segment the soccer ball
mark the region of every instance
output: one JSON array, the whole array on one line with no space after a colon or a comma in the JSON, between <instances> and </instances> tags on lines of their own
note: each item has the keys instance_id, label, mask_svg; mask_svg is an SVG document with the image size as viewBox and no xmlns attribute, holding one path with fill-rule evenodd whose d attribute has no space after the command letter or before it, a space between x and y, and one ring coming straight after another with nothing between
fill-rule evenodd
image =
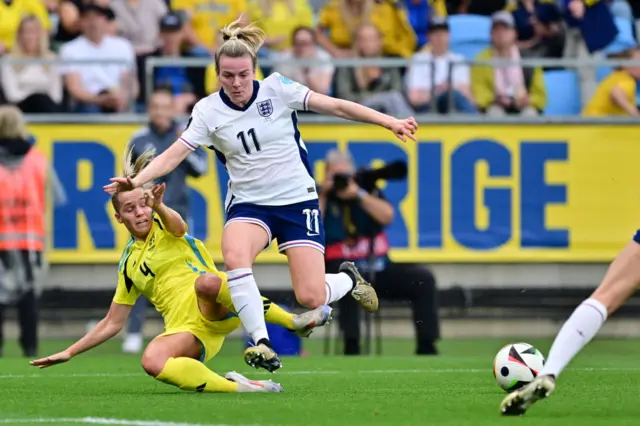
<instances>
[{"instance_id":1,"label":"soccer ball","mask_svg":"<svg viewBox=\"0 0 640 426\"><path fill-rule=\"evenodd\" d=\"M540 351L533 346L527 343L515 343L504 346L497 354L494 361L494 376L499 386L505 391L510 392L520 388L529 383L536 377L544 365L545 361L544 357Z\"/></svg>"}]
</instances>

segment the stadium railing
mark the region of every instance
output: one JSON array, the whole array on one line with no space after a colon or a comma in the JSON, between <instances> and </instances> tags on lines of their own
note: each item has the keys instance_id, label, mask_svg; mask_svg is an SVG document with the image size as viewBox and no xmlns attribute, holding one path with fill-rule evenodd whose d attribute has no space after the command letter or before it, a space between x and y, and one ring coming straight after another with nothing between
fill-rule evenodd
<instances>
[{"instance_id":1,"label":"stadium railing","mask_svg":"<svg viewBox=\"0 0 640 426\"><path fill-rule=\"evenodd\" d=\"M468 60L452 63L451 68L461 65L472 66L488 66L501 67L519 64L524 67L540 67L550 70L551 73L563 70L575 71L594 70L595 84L616 67L629 66L640 66L640 61L624 59L605 59L589 57L578 59L554 59L532 58L519 61L493 60L488 61ZM260 67L271 67L278 65L316 66L330 62L336 67L370 66L393 67L407 67L412 64L430 63L433 68L435 63L421 59L413 61L401 58L352 58L354 59L308 60L289 59L284 61L260 60ZM134 100L131 100L128 112L118 114L92 115L68 113L42 116L31 115L27 118L32 122L121 123L146 122L145 114L135 114ZM544 115L526 119L516 116L494 119L481 116L471 117L467 115L461 118L455 117L459 114L440 115L436 118L438 123L483 123L524 122L528 124L535 123L566 123L585 122L577 115L580 111L570 114ZM159 58L148 58L145 66L144 81L146 93L152 93L154 69L162 66L207 67L212 63L210 58ZM13 58L5 57L0 60L0 64L10 64L17 65L29 63L52 64L63 66L89 64L112 64L136 66L130 62L109 60L76 60L63 62L59 58L51 59ZM623 123L629 123L626 119L604 117L602 118L588 118L589 122L614 122L618 120ZM300 117L302 122L324 122L324 117L308 117ZM421 121L428 123L435 119L428 114L415 115ZM547 93L547 99L558 97L558 93ZM587 99L580 99L578 104L583 105Z\"/></svg>"},{"instance_id":2,"label":"stadium railing","mask_svg":"<svg viewBox=\"0 0 640 426\"><path fill-rule=\"evenodd\" d=\"M549 59L539 58L523 59L519 61L501 60L467 60L450 63L448 76L450 86L454 66L481 66L504 67L515 65L519 65L523 67L537 67L545 69L545 85L553 84L555 96L546 98L552 102L547 102L548 112L544 114L557 116L566 115L574 116L579 114L582 106L587 100L581 98L582 93L591 91L600 80L605 77L616 67L628 65L640 65L640 61L624 59L605 59L593 57L569 59ZM333 58L329 60L313 59L291 59L274 61L269 59L260 59L260 66L264 68L287 65L306 67L318 66L330 63L337 67L373 66L406 68L411 65L430 64L431 68L431 79L435 78L435 63L424 59L384 58L355 58L339 59ZM145 65L145 79L146 93L150 93L153 86L153 80L154 68L162 66L173 66L180 64L186 67L205 67L211 64L211 60L207 58L179 58L179 62L172 58L150 58ZM435 81L431 80L432 98L435 98ZM450 92L448 101L450 108L453 104L453 92ZM591 77L581 81L581 73ZM433 103L431 112L435 112L435 103Z\"/></svg>"}]
</instances>

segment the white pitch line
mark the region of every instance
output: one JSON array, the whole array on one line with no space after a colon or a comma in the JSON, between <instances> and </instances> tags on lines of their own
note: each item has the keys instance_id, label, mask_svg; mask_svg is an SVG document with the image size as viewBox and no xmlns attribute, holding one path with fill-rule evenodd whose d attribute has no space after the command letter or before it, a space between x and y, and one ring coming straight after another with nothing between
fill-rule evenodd
<instances>
[{"instance_id":1,"label":"white pitch line","mask_svg":"<svg viewBox=\"0 0 640 426\"><path fill-rule=\"evenodd\" d=\"M292 375L329 375L350 374L354 373L359 374L371 374L375 375L386 374L449 374L472 373L487 373L493 371L489 368L483 369L453 369L404 369L370 370L345 371L333 370L309 370L287 371L279 371L274 374L262 371L246 371L241 373L249 376L254 375L267 375L271 376ZM59 378L94 378L103 377L107 378L128 377L146 377L147 375L140 373L72 373L70 374L16 374L0 375L0 380L20 379ZM601 368L570 368L569 371L624 371L635 372L640 371L640 368L608 368L605 367Z\"/></svg>"},{"instance_id":2,"label":"white pitch line","mask_svg":"<svg viewBox=\"0 0 640 426\"><path fill-rule=\"evenodd\" d=\"M135 426L232 426L224 424L205 424L195 423L173 422L150 420L135 420L111 418L85 417L81 418L19 418L15 419L7 418L0 419L0 424L27 424L50 423L76 423L81 424L104 425Z\"/></svg>"},{"instance_id":3,"label":"white pitch line","mask_svg":"<svg viewBox=\"0 0 640 426\"><path fill-rule=\"evenodd\" d=\"M13 379L36 378L56 377L75 378L81 378L104 377L131 377L142 376L145 374L137 373L72 373L68 374L12 374L0 375L0 379Z\"/></svg>"}]
</instances>

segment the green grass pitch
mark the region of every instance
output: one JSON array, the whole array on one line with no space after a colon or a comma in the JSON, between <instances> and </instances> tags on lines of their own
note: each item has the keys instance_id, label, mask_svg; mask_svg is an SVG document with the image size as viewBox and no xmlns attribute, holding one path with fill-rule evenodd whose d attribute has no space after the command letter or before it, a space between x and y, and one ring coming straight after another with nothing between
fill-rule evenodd
<instances>
[{"instance_id":1,"label":"green grass pitch","mask_svg":"<svg viewBox=\"0 0 640 426\"><path fill-rule=\"evenodd\" d=\"M51 424L59 425L106 424L139 426L248 425L262 426L423 425L479 426L484 425L640 425L640 368L637 363L640 352L640 342L631 340L601 340L593 342L560 378L556 394L535 406L526 416L519 418L500 418L497 408L505 393L495 384L492 373L492 359L500 347L517 339L494 340L452 340L440 342L441 355L436 357L412 357L412 342L405 340L387 340L384 344L385 355L356 357L321 356L321 340L308 341L309 357L283 359L284 368L272 377L285 387L283 394L209 394L187 393L155 381L142 373L138 357L119 354L120 341L114 341L78 357L67 364L41 370L30 367L15 346L9 345L5 358L0 359L0 425ZM251 378L267 378L269 374L252 370L243 364L241 357L241 341L231 340L209 366L220 373L236 369ZM62 349L70 342L44 341L41 350L42 355ZM530 341L546 354L550 341Z\"/></svg>"}]
</instances>

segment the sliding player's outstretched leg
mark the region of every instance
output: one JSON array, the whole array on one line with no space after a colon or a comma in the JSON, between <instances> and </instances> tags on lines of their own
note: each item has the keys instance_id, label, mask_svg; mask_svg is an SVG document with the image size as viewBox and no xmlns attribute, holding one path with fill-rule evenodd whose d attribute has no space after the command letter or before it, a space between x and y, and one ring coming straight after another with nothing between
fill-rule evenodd
<instances>
[{"instance_id":1,"label":"sliding player's outstretched leg","mask_svg":"<svg viewBox=\"0 0 640 426\"><path fill-rule=\"evenodd\" d=\"M325 325L332 320L332 308L326 304L301 314L293 314L284 310L278 305L265 297L262 296L265 320L269 323L281 326L288 329L302 337L309 337L314 329ZM220 294L224 296L225 290L224 285Z\"/></svg>"},{"instance_id":2,"label":"sliding player's outstretched leg","mask_svg":"<svg viewBox=\"0 0 640 426\"><path fill-rule=\"evenodd\" d=\"M339 268L339 272L345 273L351 277L354 283L351 293L352 297L368 312L377 312L379 305L379 300L376 292L372 285L365 280L360 273L353 262L343 262Z\"/></svg>"},{"instance_id":3,"label":"sliding player's outstretched leg","mask_svg":"<svg viewBox=\"0 0 640 426\"><path fill-rule=\"evenodd\" d=\"M186 332L161 336L155 339L147 347L142 358L142 366L147 373L162 382L176 386L183 390L199 392L283 392L282 387L278 384L268 381L258 381L254 382L247 379L237 380L225 376L224 378L207 368L203 363L198 360L204 349L198 339L191 333ZM223 340L223 336L216 337Z\"/></svg>"},{"instance_id":4,"label":"sliding player's outstretched leg","mask_svg":"<svg viewBox=\"0 0 640 426\"><path fill-rule=\"evenodd\" d=\"M619 254L611 264L601 284L591 296L580 304L561 328L553 343L545 364L538 376L533 382L519 390L512 393L503 400L500 406L500 410L503 415L522 415L536 402L547 397L554 391L556 379L570 362L589 341L595 336L608 317L627 301L630 296L637 290L640 283L640 230L633 239Z\"/></svg>"}]
</instances>

